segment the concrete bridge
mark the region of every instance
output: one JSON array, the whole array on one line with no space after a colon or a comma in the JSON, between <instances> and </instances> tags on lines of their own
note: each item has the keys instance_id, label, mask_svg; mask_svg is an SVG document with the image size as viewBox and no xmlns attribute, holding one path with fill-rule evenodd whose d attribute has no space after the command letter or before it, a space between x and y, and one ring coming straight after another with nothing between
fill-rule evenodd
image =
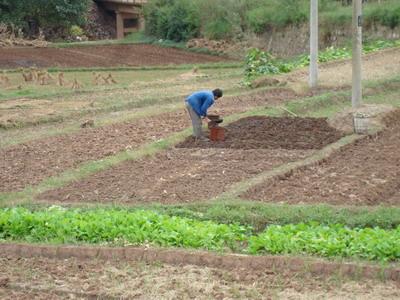
<instances>
[{"instance_id":1,"label":"concrete bridge","mask_svg":"<svg viewBox=\"0 0 400 300\"><path fill-rule=\"evenodd\" d=\"M147 3L147 0L93 0L98 4L107 10L114 12L116 16L116 25L117 39L121 39L128 33L135 32L139 30L144 29L144 18L142 12L142 8L145 3Z\"/></svg>"}]
</instances>

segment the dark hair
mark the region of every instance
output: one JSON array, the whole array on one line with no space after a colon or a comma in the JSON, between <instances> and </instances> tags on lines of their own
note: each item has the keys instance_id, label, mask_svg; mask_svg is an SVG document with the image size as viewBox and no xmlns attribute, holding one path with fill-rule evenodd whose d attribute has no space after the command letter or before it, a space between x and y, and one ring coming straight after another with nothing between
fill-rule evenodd
<instances>
[{"instance_id":1,"label":"dark hair","mask_svg":"<svg viewBox=\"0 0 400 300\"><path fill-rule=\"evenodd\" d=\"M223 95L223 91L220 89L218 88L212 91L212 92L214 96L214 97L219 98L221 98Z\"/></svg>"}]
</instances>

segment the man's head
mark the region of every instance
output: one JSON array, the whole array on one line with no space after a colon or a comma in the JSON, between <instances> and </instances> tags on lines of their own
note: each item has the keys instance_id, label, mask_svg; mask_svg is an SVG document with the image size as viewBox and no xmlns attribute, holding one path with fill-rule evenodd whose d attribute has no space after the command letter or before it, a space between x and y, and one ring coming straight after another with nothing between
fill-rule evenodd
<instances>
[{"instance_id":1,"label":"man's head","mask_svg":"<svg viewBox=\"0 0 400 300\"><path fill-rule=\"evenodd\" d=\"M212 92L214 96L214 98L215 100L222 97L223 95L223 91L220 89L218 88L212 91Z\"/></svg>"}]
</instances>

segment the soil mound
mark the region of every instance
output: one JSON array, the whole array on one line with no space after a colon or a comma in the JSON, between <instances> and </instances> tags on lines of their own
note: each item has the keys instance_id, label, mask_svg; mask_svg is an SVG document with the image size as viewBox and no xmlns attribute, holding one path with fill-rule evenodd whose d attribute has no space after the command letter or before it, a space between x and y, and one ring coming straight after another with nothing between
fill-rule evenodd
<instances>
[{"instance_id":1,"label":"soil mound","mask_svg":"<svg viewBox=\"0 0 400 300\"><path fill-rule=\"evenodd\" d=\"M254 116L241 119L226 126L225 141L221 142L201 141L196 141L192 136L176 146L178 148L220 148L243 149L284 149L293 150L320 149L327 145L336 141L342 137L343 133L329 126L326 118L303 118L281 117L280 118L261 116Z\"/></svg>"}]
</instances>

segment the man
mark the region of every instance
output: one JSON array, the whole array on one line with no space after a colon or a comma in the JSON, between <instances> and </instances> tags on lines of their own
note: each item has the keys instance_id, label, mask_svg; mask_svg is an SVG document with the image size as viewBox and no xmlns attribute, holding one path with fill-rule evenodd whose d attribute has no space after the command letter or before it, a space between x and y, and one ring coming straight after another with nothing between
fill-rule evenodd
<instances>
[{"instance_id":1,"label":"man","mask_svg":"<svg viewBox=\"0 0 400 300\"><path fill-rule=\"evenodd\" d=\"M212 91L208 90L200 91L194 93L186 98L185 103L191 119L193 128L193 136L197 139L206 139L202 135L202 119L207 119L207 112L208 108L212 106L216 100L223 96L223 91L220 89L216 89Z\"/></svg>"}]
</instances>

